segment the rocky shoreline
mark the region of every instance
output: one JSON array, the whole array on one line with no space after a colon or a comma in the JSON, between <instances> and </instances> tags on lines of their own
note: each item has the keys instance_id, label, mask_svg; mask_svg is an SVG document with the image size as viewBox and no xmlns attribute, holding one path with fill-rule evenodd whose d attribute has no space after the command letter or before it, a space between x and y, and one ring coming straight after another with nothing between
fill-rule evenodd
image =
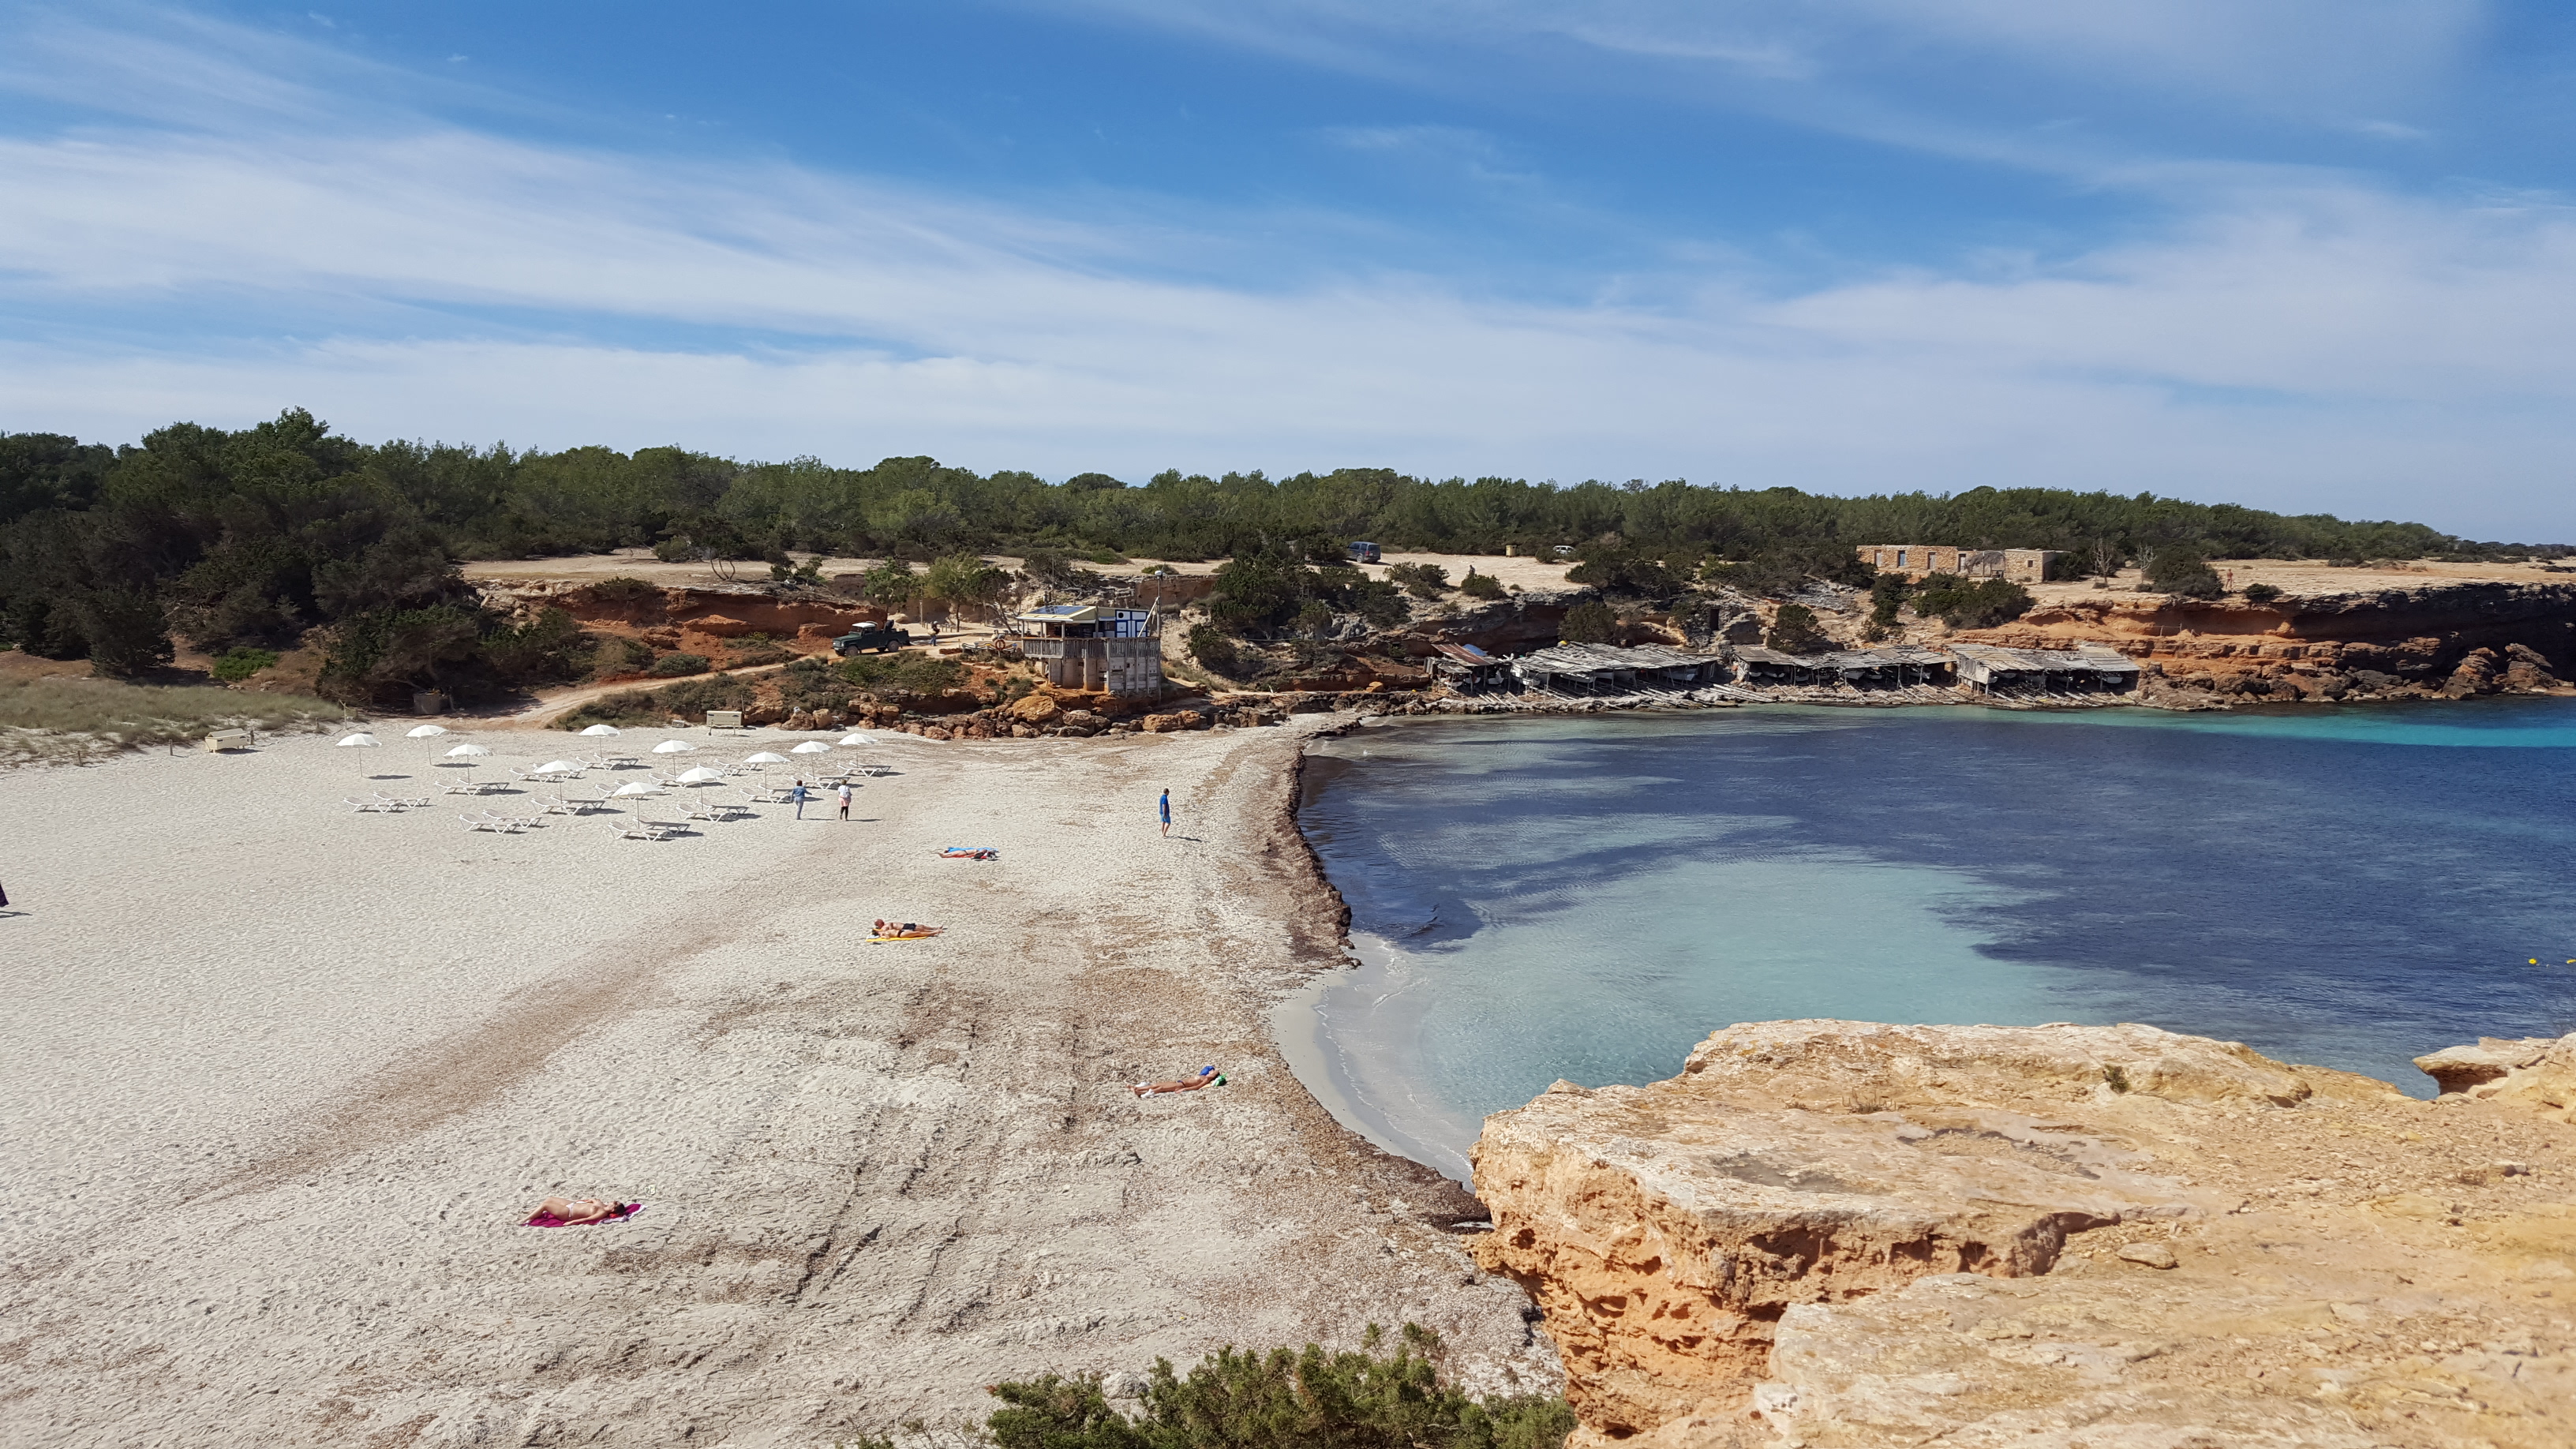
<instances>
[{"instance_id":1,"label":"rocky shoreline","mask_svg":"<svg viewBox=\"0 0 2576 1449\"><path fill-rule=\"evenodd\" d=\"M1795 1020L1732 1026L1704 1040L1675 1078L1641 1087L1556 1086L1526 1107L1491 1117L1475 1152L1477 1190L1496 1223L1475 1256L1531 1290L1563 1355L1582 1446L1862 1446L1927 1442L2125 1449L2197 1444L2544 1448L2576 1437L2576 1211L2566 1159L2576 1088L2576 1039L2482 1043L2422 1059L2446 1090L2425 1102L2368 1077L2271 1061L2242 1046L2137 1026L1931 1027Z\"/></svg>"}]
</instances>

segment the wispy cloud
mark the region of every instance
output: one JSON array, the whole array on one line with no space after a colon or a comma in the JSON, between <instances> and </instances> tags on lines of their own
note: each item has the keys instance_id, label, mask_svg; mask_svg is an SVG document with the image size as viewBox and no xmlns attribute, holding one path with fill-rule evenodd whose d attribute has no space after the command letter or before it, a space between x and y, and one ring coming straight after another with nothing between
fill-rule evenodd
<instances>
[{"instance_id":1,"label":"wispy cloud","mask_svg":"<svg viewBox=\"0 0 2576 1449\"><path fill-rule=\"evenodd\" d=\"M2576 534L2576 507L2555 489L2576 425L2576 222L2548 203L2441 205L2315 178L2190 188L2205 206L2161 232L2057 260L1996 256L1781 293L1721 261L1684 264L1586 305L1525 301L1436 279L1344 267L1283 279L1209 280L1194 259L1234 244L1220 215L1201 234L1120 211L1003 204L776 163L722 165L532 143L357 103L366 125L305 122L340 98L302 80L261 89L224 124L144 122L0 140L0 308L20 320L0 349L0 417L115 439L180 417L235 424L301 403L362 434L505 438L524 445L684 443L748 456L934 454L979 467L1285 469L1375 461L1437 474L1650 476L1846 490L2051 482L2418 517L2490 535ZM1345 145L1476 149L1472 133L1395 127L1343 135ZM123 323L154 314L189 317L189 331L139 340ZM2513 489L2562 501L2518 510ZM2429 481L2482 480L2430 498Z\"/></svg>"}]
</instances>

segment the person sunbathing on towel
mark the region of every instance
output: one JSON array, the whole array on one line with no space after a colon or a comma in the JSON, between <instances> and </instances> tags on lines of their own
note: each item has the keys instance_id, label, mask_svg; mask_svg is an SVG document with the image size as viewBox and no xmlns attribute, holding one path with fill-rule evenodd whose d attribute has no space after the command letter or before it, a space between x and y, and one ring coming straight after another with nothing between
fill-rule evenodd
<instances>
[{"instance_id":1,"label":"person sunbathing on towel","mask_svg":"<svg viewBox=\"0 0 2576 1449\"><path fill-rule=\"evenodd\" d=\"M1226 1079L1214 1065L1206 1066L1194 1077L1178 1080L1138 1082L1130 1090L1139 1098L1145 1095L1195 1091L1210 1085L1225 1085Z\"/></svg>"},{"instance_id":2,"label":"person sunbathing on towel","mask_svg":"<svg viewBox=\"0 0 2576 1449\"><path fill-rule=\"evenodd\" d=\"M544 1200L534 1217L554 1217L562 1225L582 1225L601 1221L618 1216L627 1210L627 1204L588 1197L573 1199L552 1197Z\"/></svg>"},{"instance_id":3,"label":"person sunbathing on towel","mask_svg":"<svg viewBox=\"0 0 2576 1449\"><path fill-rule=\"evenodd\" d=\"M952 847L943 848L939 853L942 857L957 858L989 859L997 857L998 852L988 848Z\"/></svg>"},{"instance_id":4,"label":"person sunbathing on towel","mask_svg":"<svg viewBox=\"0 0 2576 1449\"><path fill-rule=\"evenodd\" d=\"M893 923L878 918L874 923L873 935L882 938L914 938L935 936L941 933L944 928L909 922Z\"/></svg>"}]
</instances>

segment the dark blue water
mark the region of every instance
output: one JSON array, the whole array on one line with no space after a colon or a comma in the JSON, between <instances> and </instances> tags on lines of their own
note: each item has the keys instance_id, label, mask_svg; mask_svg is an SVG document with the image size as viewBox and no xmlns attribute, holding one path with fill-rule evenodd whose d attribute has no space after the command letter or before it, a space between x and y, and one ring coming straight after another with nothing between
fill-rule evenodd
<instances>
[{"instance_id":1,"label":"dark blue water","mask_svg":"<svg viewBox=\"0 0 2576 1449\"><path fill-rule=\"evenodd\" d=\"M1391 722L1326 744L1309 768L1302 822L1350 906L1368 969L1337 978L1319 1005L1332 1091L1402 1149L1453 1168L1483 1113L1520 1104L1560 1076L1591 1084L1668 1077L1695 1041L1728 1022L1800 1016L1935 1022L2142 1021L2430 1090L2408 1059L2455 1041L2576 1031L2576 702L2557 699L2225 715L1764 708L1674 716Z\"/></svg>"}]
</instances>

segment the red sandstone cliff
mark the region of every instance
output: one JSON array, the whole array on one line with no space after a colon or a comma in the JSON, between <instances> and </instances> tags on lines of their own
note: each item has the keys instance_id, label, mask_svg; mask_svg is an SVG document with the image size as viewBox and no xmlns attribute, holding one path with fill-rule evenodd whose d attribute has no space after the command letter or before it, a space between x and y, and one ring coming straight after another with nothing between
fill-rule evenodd
<instances>
[{"instance_id":1,"label":"red sandstone cliff","mask_svg":"<svg viewBox=\"0 0 2576 1449\"><path fill-rule=\"evenodd\" d=\"M2576 584L2464 582L2302 597L2255 605L2238 598L2205 601L2116 594L2042 605L2011 625L1951 635L1956 640L2014 647L2063 648L2078 640L2107 643L2149 666L2148 692L2172 697L2377 698L2446 697L2552 689L2576 667Z\"/></svg>"}]
</instances>

